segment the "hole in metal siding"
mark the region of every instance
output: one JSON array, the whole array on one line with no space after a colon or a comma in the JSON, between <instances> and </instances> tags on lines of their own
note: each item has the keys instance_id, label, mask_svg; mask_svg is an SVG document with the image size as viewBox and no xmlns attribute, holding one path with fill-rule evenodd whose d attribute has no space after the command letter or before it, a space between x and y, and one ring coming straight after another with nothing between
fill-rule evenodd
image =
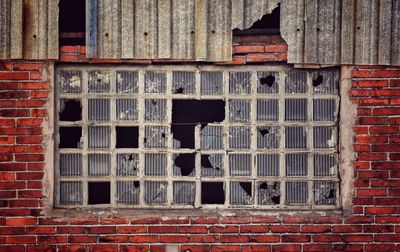
<instances>
[{"instance_id":1,"label":"hole in metal siding","mask_svg":"<svg viewBox=\"0 0 400 252\"><path fill-rule=\"evenodd\" d=\"M67 153L65 154L60 154L60 160L59 158L60 164L60 175L63 176L78 176L82 175L82 154L76 153Z\"/></svg>"},{"instance_id":2,"label":"hole in metal siding","mask_svg":"<svg viewBox=\"0 0 400 252\"><path fill-rule=\"evenodd\" d=\"M59 118L60 121L80 121L82 118L82 109L81 102L80 100L70 99L60 99Z\"/></svg>"},{"instance_id":3,"label":"hole in metal siding","mask_svg":"<svg viewBox=\"0 0 400 252\"><path fill-rule=\"evenodd\" d=\"M145 189L144 200L145 198L145 203L150 204L165 204L167 201L167 191L168 183L164 181L163 182L155 181L145 181L144 187Z\"/></svg>"},{"instance_id":4,"label":"hole in metal siding","mask_svg":"<svg viewBox=\"0 0 400 252\"><path fill-rule=\"evenodd\" d=\"M294 154L286 154L285 157L286 176L307 176L308 174L308 154L302 153L298 153Z\"/></svg>"},{"instance_id":5,"label":"hole in metal siding","mask_svg":"<svg viewBox=\"0 0 400 252\"><path fill-rule=\"evenodd\" d=\"M250 100L244 100L232 99L228 101L229 107L229 121L234 122L250 122L251 106Z\"/></svg>"},{"instance_id":6,"label":"hole in metal siding","mask_svg":"<svg viewBox=\"0 0 400 252\"><path fill-rule=\"evenodd\" d=\"M145 102L145 120L148 121L162 121L166 120L167 101L164 99L146 99Z\"/></svg>"},{"instance_id":7,"label":"hole in metal siding","mask_svg":"<svg viewBox=\"0 0 400 252\"><path fill-rule=\"evenodd\" d=\"M145 73L145 93L154 93L165 94L166 92L166 74L162 72L149 72L149 71Z\"/></svg>"},{"instance_id":8,"label":"hole in metal siding","mask_svg":"<svg viewBox=\"0 0 400 252\"><path fill-rule=\"evenodd\" d=\"M335 101L336 100L330 99L313 99L313 120L316 121L335 121L336 106Z\"/></svg>"},{"instance_id":9,"label":"hole in metal siding","mask_svg":"<svg viewBox=\"0 0 400 252\"><path fill-rule=\"evenodd\" d=\"M285 120L288 121L306 121L307 119L308 106L307 105L307 99L285 99Z\"/></svg>"},{"instance_id":10,"label":"hole in metal siding","mask_svg":"<svg viewBox=\"0 0 400 252\"><path fill-rule=\"evenodd\" d=\"M243 127L239 126L237 127L230 127L229 130L229 148L234 149L250 149L251 139L251 127Z\"/></svg>"},{"instance_id":11,"label":"hole in metal siding","mask_svg":"<svg viewBox=\"0 0 400 252\"><path fill-rule=\"evenodd\" d=\"M308 91L307 78L307 72L303 71L290 71L287 76L285 82L285 92L294 94L297 93L307 93Z\"/></svg>"},{"instance_id":12,"label":"hole in metal siding","mask_svg":"<svg viewBox=\"0 0 400 252\"><path fill-rule=\"evenodd\" d=\"M173 71L173 84L172 93L177 94L194 94L195 92L195 73L193 72Z\"/></svg>"},{"instance_id":13,"label":"hole in metal siding","mask_svg":"<svg viewBox=\"0 0 400 252\"><path fill-rule=\"evenodd\" d=\"M117 99L116 102L116 112L117 120L128 121L136 121L139 119L138 116L138 109L137 100L135 99Z\"/></svg>"},{"instance_id":14,"label":"hole in metal siding","mask_svg":"<svg viewBox=\"0 0 400 252\"><path fill-rule=\"evenodd\" d=\"M89 205L94 204L110 204L110 182L88 182L88 203Z\"/></svg>"},{"instance_id":15,"label":"hole in metal siding","mask_svg":"<svg viewBox=\"0 0 400 252\"><path fill-rule=\"evenodd\" d=\"M208 155L201 155L201 176L204 177L220 177L224 176L224 155L222 154L212 154Z\"/></svg>"},{"instance_id":16,"label":"hole in metal siding","mask_svg":"<svg viewBox=\"0 0 400 252\"><path fill-rule=\"evenodd\" d=\"M136 176L138 175L139 155L136 153L125 153L123 154L117 154L117 176Z\"/></svg>"},{"instance_id":17,"label":"hole in metal siding","mask_svg":"<svg viewBox=\"0 0 400 252\"><path fill-rule=\"evenodd\" d=\"M287 126L289 127L285 127L285 148L297 149L302 148L307 148L307 134L306 129L305 127L297 126Z\"/></svg>"},{"instance_id":18,"label":"hole in metal siding","mask_svg":"<svg viewBox=\"0 0 400 252\"><path fill-rule=\"evenodd\" d=\"M257 99L257 120L260 121L277 121L279 117L279 109L278 100L272 99L267 99L269 100L263 99Z\"/></svg>"},{"instance_id":19,"label":"hole in metal siding","mask_svg":"<svg viewBox=\"0 0 400 252\"><path fill-rule=\"evenodd\" d=\"M145 153L145 175L148 176L163 176L167 175L167 155L164 153Z\"/></svg>"},{"instance_id":20,"label":"hole in metal siding","mask_svg":"<svg viewBox=\"0 0 400 252\"><path fill-rule=\"evenodd\" d=\"M136 72L131 72L127 71L125 72L117 72L117 93L138 93L139 89L138 84L138 73Z\"/></svg>"},{"instance_id":21,"label":"hole in metal siding","mask_svg":"<svg viewBox=\"0 0 400 252\"><path fill-rule=\"evenodd\" d=\"M140 127L121 127L117 126L116 128L115 126L116 134L116 148L138 148L139 128Z\"/></svg>"},{"instance_id":22,"label":"hole in metal siding","mask_svg":"<svg viewBox=\"0 0 400 252\"><path fill-rule=\"evenodd\" d=\"M313 183L314 199L314 203L317 205L335 205L336 203L336 197L338 184L337 182L327 181L314 181Z\"/></svg>"},{"instance_id":23,"label":"hole in metal siding","mask_svg":"<svg viewBox=\"0 0 400 252\"><path fill-rule=\"evenodd\" d=\"M313 128L313 142L314 148L320 149L329 148L333 148L336 146L336 142L335 127L329 126L319 126Z\"/></svg>"},{"instance_id":24,"label":"hole in metal siding","mask_svg":"<svg viewBox=\"0 0 400 252\"><path fill-rule=\"evenodd\" d=\"M201 79L201 94L204 95L221 95L223 91L223 77L222 72L202 72L200 73Z\"/></svg>"},{"instance_id":25,"label":"hole in metal siding","mask_svg":"<svg viewBox=\"0 0 400 252\"><path fill-rule=\"evenodd\" d=\"M257 154L257 175L260 176L279 176L279 154Z\"/></svg>"},{"instance_id":26,"label":"hole in metal siding","mask_svg":"<svg viewBox=\"0 0 400 252\"><path fill-rule=\"evenodd\" d=\"M116 188L117 190L116 195L117 203L135 205L139 204L140 185L140 181L117 181L117 185Z\"/></svg>"},{"instance_id":27,"label":"hole in metal siding","mask_svg":"<svg viewBox=\"0 0 400 252\"><path fill-rule=\"evenodd\" d=\"M89 99L88 102L88 120L97 121L109 121L110 119L110 100L106 99Z\"/></svg>"},{"instance_id":28,"label":"hole in metal siding","mask_svg":"<svg viewBox=\"0 0 400 252\"><path fill-rule=\"evenodd\" d=\"M82 87L82 72L80 71L59 71L57 75L57 78L59 86L60 93L81 93Z\"/></svg>"},{"instance_id":29,"label":"hole in metal siding","mask_svg":"<svg viewBox=\"0 0 400 252\"><path fill-rule=\"evenodd\" d=\"M289 204L303 204L307 203L308 197L308 186L307 182L301 181L287 181L286 184L286 203Z\"/></svg>"},{"instance_id":30,"label":"hole in metal siding","mask_svg":"<svg viewBox=\"0 0 400 252\"><path fill-rule=\"evenodd\" d=\"M250 182L230 182L230 203L236 205L247 205L252 204L253 200L252 191L252 183Z\"/></svg>"},{"instance_id":31,"label":"hole in metal siding","mask_svg":"<svg viewBox=\"0 0 400 252\"><path fill-rule=\"evenodd\" d=\"M252 158L251 154L230 154L229 157L229 167L230 175L233 176L251 176Z\"/></svg>"},{"instance_id":32,"label":"hole in metal siding","mask_svg":"<svg viewBox=\"0 0 400 252\"><path fill-rule=\"evenodd\" d=\"M173 172L174 176L195 176L195 159L196 153L175 153L173 157L174 159L174 163Z\"/></svg>"},{"instance_id":33,"label":"hole in metal siding","mask_svg":"<svg viewBox=\"0 0 400 252\"><path fill-rule=\"evenodd\" d=\"M275 72L257 72L258 81L257 88L257 93L278 93L279 91L278 79L279 73Z\"/></svg>"},{"instance_id":34,"label":"hole in metal siding","mask_svg":"<svg viewBox=\"0 0 400 252\"><path fill-rule=\"evenodd\" d=\"M281 195L280 188L280 182L268 181L266 182L259 182L258 185L258 204L261 205L273 205L280 204L280 199Z\"/></svg>"},{"instance_id":35,"label":"hole in metal siding","mask_svg":"<svg viewBox=\"0 0 400 252\"><path fill-rule=\"evenodd\" d=\"M98 149L110 148L111 136L111 131L110 127L106 126L89 126L88 129L88 142L89 148Z\"/></svg>"},{"instance_id":36,"label":"hole in metal siding","mask_svg":"<svg viewBox=\"0 0 400 252\"><path fill-rule=\"evenodd\" d=\"M257 148L260 149L276 149L279 147L280 137L279 127L265 126L260 126L262 127L257 127Z\"/></svg>"},{"instance_id":37,"label":"hole in metal siding","mask_svg":"<svg viewBox=\"0 0 400 252\"><path fill-rule=\"evenodd\" d=\"M59 137L60 135L59 142L59 148L81 148L82 128L80 127L60 127L59 130Z\"/></svg>"},{"instance_id":38,"label":"hole in metal siding","mask_svg":"<svg viewBox=\"0 0 400 252\"><path fill-rule=\"evenodd\" d=\"M82 186L81 182L77 181L61 181L60 184L60 204L82 204Z\"/></svg>"},{"instance_id":39,"label":"hole in metal siding","mask_svg":"<svg viewBox=\"0 0 400 252\"><path fill-rule=\"evenodd\" d=\"M88 154L88 175L91 176L106 176L110 175L111 161L111 156L108 154Z\"/></svg>"},{"instance_id":40,"label":"hole in metal siding","mask_svg":"<svg viewBox=\"0 0 400 252\"><path fill-rule=\"evenodd\" d=\"M249 72L230 72L229 75L229 93L232 94L250 94L251 92L251 73Z\"/></svg>"},{"instance_id":41,"label":"hole in metal siding","mask_svg":"<svg viewBox=\"0 0 400 252\"><path fill-rule=\"evenodd\" d=\"M195 202L196 186L195 182L181 181L174 181L173 184L173 198L174 204L193 205L194 205Z\"/></svg>"},{"instance_id":42,"label":"hole in metal siding","mask_svg":"<svg viewBox=\"0 0 400 252\"><path fill-rule=\"evenodd\" d=\"M88 82L88 92L91 93L109 93L111 84L112 75L110 71L90 71L88 74L89 81Z\"/></svg>"},{"instance_id":43,"label":"hole in metal siding","mask_svg":"<svg viewBox=\"0 0 400 252\"><path fill-rule=\"evenodd\" d=\"M314 154L314 176L320 177L325 176L336 176L337 166L338 160L337 154Z\"/></svg>"},{"instance_id":44,"label":"hole in metal siding","mask_svg":"<svg viewBox=\"0 0 400 252\"><path fill-rule=\"evenodd\" d=\"M201 185L201 203L204 204L224 204L225 202L225 194L224 183L222 182L202 182Z\"/></svg>"}]
</instances>

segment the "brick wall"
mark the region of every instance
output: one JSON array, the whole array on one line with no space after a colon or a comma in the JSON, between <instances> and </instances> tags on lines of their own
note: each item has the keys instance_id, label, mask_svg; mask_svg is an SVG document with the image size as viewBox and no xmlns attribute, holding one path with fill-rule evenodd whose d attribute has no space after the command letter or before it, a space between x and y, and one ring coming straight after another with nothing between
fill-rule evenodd
<instances>
[{"instance_id":1,"label":"brick wall","mask_svg":"<svg viewBox=\"0 0 400 252\"><path fill-rule=\"evenodd\" d=\"M215 216L201 217L148 218L125 215L94 216L84 213L77 217L55 218L41 211L47 202L43 176L45 167L44 125L47 119L49 84L52 62L0 62L0 251L118 251L156 252L165 251L167 245L179 245L180 251L264 251L400 251L400 137L400 68L370 67L354 66L352 73L352 86L349 96L357 106L354 146L357 156L354 165L354 192L352 213L346 217L343 213L327 212L326 217L316 213L305 213L299 212L294 215L272 213L266 216L219 217ZM267 63L286 59L286 46L280 42L265 38L263 42L250 37L235 41L233 64L244 64L252 62ZM83 47L62 47L60 59L64 62L90 62L85 57ZM128 62L148 64L158 60ZM90 60L91 64L105 62L104 60ZM107 60L106 62L121 62L121 60Z\"/></svg>"}]
</instances>

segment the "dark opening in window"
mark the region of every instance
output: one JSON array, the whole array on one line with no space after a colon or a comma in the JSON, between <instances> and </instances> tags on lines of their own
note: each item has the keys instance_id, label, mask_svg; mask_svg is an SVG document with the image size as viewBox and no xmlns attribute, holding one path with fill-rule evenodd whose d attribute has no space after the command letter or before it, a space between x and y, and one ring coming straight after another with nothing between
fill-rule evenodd
<instances>
[{"instance_id":1,"label":"dark opening in window","mask_svg":"<svg viewBox=\"0 0 400 252\"><path fill-rule=\"evenodd\" d=\"M138 135L139 137L138 127L118 127L117 125L116 130L116 148L138 148Z\"/></svg>"},{"instance_id":2,"label":"dark opening in window","mask_svg":"<svg viewBox=\"0 0 400 252\"><path fill-rule=\"evenodd\" d=\"M253 23L253 24L250 28L242 30L236 29L233 30L233 35L275 35L280 34L280 6L276 8L269 14L264 15L261 19Z\"/></svg>"},{"instance_id":3,"label":"dark opening in window","mask_svg":"<svg viewBox=\"0 0 400 252\"><path fill-rule=\"evenodd\" d=\"M88 182L88 204L110 204L110 182Z\"/></svg>"},{"instance_id":4,"label":"dark opening in window","mask_svg":"<svg viewBox=\"0 0 400 252\"><path fill-rule=\"evenodd\" d=\"M85 15L86 11L85 0L60 0L59 5L59 19L60 45L85 45L85 32L86 28L85 19Z\"/></svg>"}]
</instances>

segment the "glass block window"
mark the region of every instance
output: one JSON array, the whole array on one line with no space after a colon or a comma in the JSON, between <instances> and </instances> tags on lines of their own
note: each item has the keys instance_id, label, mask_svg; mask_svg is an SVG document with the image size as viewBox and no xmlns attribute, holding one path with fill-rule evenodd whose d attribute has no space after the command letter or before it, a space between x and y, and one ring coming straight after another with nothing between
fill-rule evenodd
<instances>
[{"instance_id":1,"label":"glass block window","mask_svg":"<svg viewBox=\"0 0 400 252\"><path fill-rule=\"evenodd\" d=\"M201 70L193 66L154 66L150 67L122 66L107 67L99 66L59 66L56 70L56 148L55 186L56 206L64 208L87 207L207 209L213 208L280 209L333 209L339 207L338 151L337 147L339 98L338 85L339 77L338 70L309 71L273 66L224 67L202 66Z\"/></svg>"}]
</instances>

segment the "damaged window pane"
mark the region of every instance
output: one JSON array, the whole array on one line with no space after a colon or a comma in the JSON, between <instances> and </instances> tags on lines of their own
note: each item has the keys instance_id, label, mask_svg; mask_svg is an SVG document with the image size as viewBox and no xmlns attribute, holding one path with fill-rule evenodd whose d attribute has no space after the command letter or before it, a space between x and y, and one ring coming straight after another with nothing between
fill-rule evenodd
<instances>
[{"instance_id":1,"label":"damaged window pane","mask_svg":"<svg viewBox=\"0 0 400 252\"><path fill-rule=\"evenodd\" d=\"M201 149L205 150L212 149L216 150L221 149L223 149L223 126L220 126L208 125L206 126L201 128L200 137L200 139Z\"/></svg>"},{"instance_id":2,"label":"damaged window pane","mask_svg":"<svg viewBox=\"0 0 400 252\"><path fill-rule=\"evenodd\" d=\"M147 204L165 204L167 201L167 190L168 182L154 181L145 181L145 192L144 197L146 205Z\"/></svg>"},{"instance_id":3,"label":"damaged window pane","mask_svg":"<svg viewBox=\"0 0 400 252\"><path fill-rule=\"evenodd\" d=\"M257 175L260 176L279 176L279 154L257 154Z\"/></svg>"},{"instance_id":4,"label":"damaged window pane","mask_svg":"<svg viewBox=\"0 0 400 252\"><path fill-rule=\"evenodd\" d=\"M279 118L279 105L278 100L272 99L267 99L269 100L263 99L257 99L257 121L277 121Z\"/></svg>"},{"instance_id":5,"label":"damaged window pane","mask_svg":"<svg viewBox=\"0 0 400 252\"><path fill-rule=\"evenodd\" d=\"M336 176L337 172L337 158L338 160L337 154L314 154L314 176L320 177L323 176Z\"/></svg>"},{"instance_id":6,"label":"damaged window pane","mask_svg":"<svg viewBox=\"0 0 400 252\"><path fill-rule=\"evenodd\" d=\"M194 205L195 202L196 186L195 182L179 181L174 181L173 184L173 194L174 204L193 205Z\"/></svg>"},{"instance_id":7,"label":"damaged window pane","mask_svg":"<svg viewBox=\"0 0 400 252\"><path fill-rule=\"evenodd\" d=\"M164 153L146 153L145 156L145 175L148 176L163 176L167 175L167 155Z\"/></svg>"},{"instance_id":8,"label":"damaged window pane","mask_svg":"<svg viewBox=\"0 0 400 252\"><path fill-rule=\"evenodd\" d=\"M139 127L121 127L117 126L115 129L116 133L116 148L138 148L139 134Z\"/></svg>"},{"instance_id":9,"label":"damaged window pane","mask_svg":"<svg viewBox=\"0 0 400 252\"><path fill-rule=\"evenodd\" d=\"M109 93L111 84L112 75L110 71L90 71L88 74L88 92L91 93Z\"/></svg>"},{"instance_id":10,"label":"damaged window pane","mask_svg":"<svg viewBox=\"0 0 400 252\"><path fill-rule=\"evenodd\" d=\"M153 72L149 71L145 73L145 93L154 93L165 94L166 92L166 74L162 72Z\"/></svg>"},{"instance_id":11,"label":"damaged window pane","mask_svg":"<svg viewBox=\"0 0 400 252\"><path fill-rule=\"evenodd\" d=\"M308 110L307 105L307 99L286 99L285 102L285 120L288 121L306 121L307 119L307 114Z\"/></svg>"},{"instance_id":12,"label":"damaged window pane","mask_svg":"<svg viewBox=\"0 0 400 252\"><path fill-rule=\"evenodd\" d=\"M298 93L307 93L308 91L307 76L307 72L303 71L290 71L287 76L285 82L285 92L293 94Z\"/></svg>"},{"instance_id":13,"label":"damaged window pane","mask_svg":"<svg viewBox=\"0 0 400 252\"><path fill-rule=\"evenodd\" d=\"M110 182L88 182L88 204L110 204Z\"/></svg>"},{"instance_id":14,"label":"damaged window pane","mask_svg":"<svg viewBox=\"0 0 400 252\"><path fill-rule=\"evenodd\" d=\"M134 205L139 204L140 185L139 181L117 181L117 190L116 195L117 203L124 204Z\"/></svg>"},{"instance_id":15,"label":"damaged window pane","mask_svg":"<svg viewBox=\"0 0 400 252\"><path fill-rule=\"evenodd\" d=\"M61 181L60 184L60 204L82 204L82 187L81 182L77 181Z\"/></svg>"},{"instance_id":16,"label":"damaged window pane","mask_svg":"<svg viewBox=\"0 0 400 252\"><path fill-rule=\"evenodd\" d=\"M195 158L196 154L194 153L175 153L173 156L174 163L173 170L173 175L176 176L195 176Z\"/></svg>"},{"instance_id":17,"label":"damaged window pane","mask_svg":"<svg viewBox=\"0 0 400 252\"><path fill-rule=\"evenodd\" d=\"M252 161L251 154L230 154L229 157L229 167L230 175L233 176L250 176L251 174Z\"/></svg>"},{"instance_id":18,"label":"damaged window pane","mask_svg":"<svg viewBox=\"0 0 400 252\"><path fill-rule=\"evenodd\" d=\"M313 99L313 120L316 121L335 121L337 110L336 112L336 107L335 100L331 99Z\"/></svg>"},{"instance_id":19,"label":"damaged window pane","mask_svg":"<svg viewBox=\"0 0 400 252\"><path fill-rule=\"evenodd\" d=\"M195 74L194 72L190 72L174 71L173 74L173 84L172 93L175 94L194 94L195 92Z\"/></svg>"},{"instance_id":20,"label":"damaged window pane","mask_svg":"<svg viewBox=\"0 0 400 252\"><path fill-rule=\"evenodd\" d=\"M145 126L145 130L144 145L147 148L165 148L167 147L168 133L168 128L165 126Z\"/></svg>"},{"instance_id":21,"label":"damaged window pane","mask_svg":"<svg viewBox=\"0 0 400 252\"><path fill-rule=\"evenodd\" d=\"M312 81L313 93L316 94L338 94L339 80L339 76L337 71L317 71L319 72L314 72L312 75Z\"/></svg>"},{"instance_id":22,"label":"damaged window pane","mask_svg":"<svg viewBox=\"0 0 400 252\"><path fill-rule=\"evenodd\" d=\"M59 71L57 74L57 78L59 85L60 89L60 93L81 93L82 87L82 72L80 71Z\"/></svg>"},{"instance_id":23,"label":"damaged window pane","mask_svg":"<svg viewBox=\"0 0 400 252\"><path fill-rule=\"evenodd\" d=\"M201 185L201 203L204 204L224 204L225 202L225 192L224 183L222 182L202 182Z\"/></svg>"},{"instance_id":24,"label":"damaged window pane","mask_svg":"<svg viewBox=\"0 0 400 252\"><path fill-rule=\"evenodd\" d=\"M97 149L101 149L110 148L111 136L111 131L110 127L106 126L89 126L88 129L88 142L89 148Z\"/></svg>"},{"instance_id":25,"label":"damaged window pane","mask_svg":"<svg viewBox=\"0 0 400 252\"><path fill-rule=\"evenodd\" d=\"M63 154L60 154L60 175L63 176L78 176L82 175L82 155L77 153L67 153Z\"/></svg>"},{"instance_id":26,"label":"damaged window pane","mask_svg":"<svg viewBox=\"0 0 400 252\"><path fill-rule=\"evenodd\" d=\"M106 176L110 175L111 160L111 156L108 154L89 154L88 157L88 175L91 176Z\"/></svg>"},{"instance_id":27,"label":"damaged window pane","mask_svg":"<svg viewBox=\"0 0 400 252\"><path fill-rule=\"evenodd\" d=\"M251 73L249 72L230 72L229 75L229 93L232 94L250 94L251 92Z\"/></svg>"},{"instance_id":28,"label":"damaged window pane","mask_svg":"<svg viewBox=\"0 0 400 252\"><path fill-rule=\"evenodd\" d=\"M167 103L165 99L146 99L145 102L145 120L148 121L163 121L166 119L166 115Z\"/></svg>"},{"instance_id":29,"label":"damaged window pane","mask_svg":"<svg viewBox=\"0 0 400 252\"><path fill-rule=\"evenodd\" d=\"M307 148L307 132L305 127L297 126L292 126L288 127L285 127L285 147L287 148L296 149L303 148Z\"/></svg>"},{"instance_id":30,"label":"damaged window pane","mask_svg":"<svg viewBox=\"0 0 400 252\"><path fill-rule=\"evenodd\" d=\"M136 121L139 119L138 116L138 109L137 100L135 99L117 99L116 102L116 114L117 120L126 121Z\"/></svg>"},{"instance_id":31,"label":"damaged window pane","mask_svg":"<svg viewBox=\"0 0 400 252\"><path fill-rule=\"evenodd\" d=\"M306 204L308 199L308 183L304 181L287 181L286 184L286 203L289 204Z\"/></svg>"},{"instance_id":32,"label":"damaged window pane","mask_svg":"<svg viewBox=\"0 0 400 252\"><path fill-rule=\"evenodd\" d=\"M82 146L81 142L82 140L82 128L80 127L60 127L59 130L59 148L81 148Z\"/></svg>"},{"instance_id":33,"label":"damaged window pane","mask_svg":"<svg viewBox=\"0 0 400 252\"><path fill-rule=\"evenodd\" d=\"M224 176L224 155L222 154L212 154L208 155L201 155L201 176L204 177L220 177Z\"/></svg>"},{"instance_id":34,"label":"damaged window pane","mask_svg":"<svg viewBox=\"0 0 400 252\"><path fill-rule=\"evenodd\" d=\"M116 88L117 93L127 94L132 93L138 93L138 74L139 73L135 72L123 71L125 72L117 72L117 90Z\"/></svg>"},{"instance_id":35,"label":"damaged window pane","mask_svg":"<svg viewBox=\"0 0 400 252\"><path fill-rule=\"evenodd\" d=\"M251 128L249 127L230 127L229 130L229 148L236 149L250 149L251 139Z\"/></svg>"},{"instance_id":36,"label":"damaged window pane","mask_svg":"<svg viewBox=\"0 0 400 252\"><path fill-rule=\"evenodd\" d=\"M295 153L297 154L286 154L285 156L285 160L286 166L285 164L286 170L286 175L289 176L307 176L308 174L308 154L299 153L301 154Z\"/></svg>"},{"instance_id":37,"label":"damaged window pane","mask_svg":"<svg viewBox=\"0 0 400 252\"><path fill-rule=\"evenodd\" d=\"M70 99L60 99L59 114L59 120L62 121L80 121L82 118L82 107L81 102L80 100Z\"/></svg>"},{"instance_id":38,"label":"damaged window pane","mask_svg":"<svg viewBox=\"0 0 400 252\"><path fill-rule=\"evenodd\" d=\"M279 127L260 126L262 127L257 127L257 148L260 149L276 149L279 147L280 137L280 131Z\"/></svg>"},{"instance_id":39,"label":"damaged window pane","mask_svg":"<svg viewBox=\"0 0 400 252\"><path fill-rule=\"evenodd\" d=\"M276 205L280 204L281 193L280 188L280 182L268 181L266 182L259 182L258 185L258 204L261 205Z\"/></svg>"},{"instance_id":40,"label":"damaged window pane","mask_svg":"<svg viewBox=\"0 0 400 252\"><path fill-rule=\"evenodd\" d=\"M139 159L139 155L136 153L126 153L122 154L117 154L117 176L136 176L138 175Z\"/></svg>"},{"instance_id":41,"label":"damaged window pane","mask_svg":"<svg viewBox=\"0 0 400 252\"><path fill-rule=\"evenodd\" d=\"M278 79L279 73L275 72L257 72L257 76L258 80L257 85L257 93L278 93L279 91Z\"/></svg>"},{"instance_id":42,"label":"damaged window pane","mask_svg":"<svg viewBox=\"0 0 400 252\"><path fill-rule=\"evenodd\" d=\"M107 99L89 99L88 102L88 120L97 121L109 121L110 119L110 101Z\"/></svg>"},{"instance_id":43,"label":"damaged window pane","mask_svg":"<svg viewBox=\"0 0 400 252\"><path fill-rule=\"evenodd\" d=\"M249 100L240 100L234 99L236 100L231 99L230 101L229 99L229 120L232 122L249 122L250 120L251 109L251 105Z\"/></svg>"},{"instance_id":44,"label":"damaged window pane","mask_svg":"<svg viewBox=\"0 0 400 252\"><path fill-rule=\"evenodd\" d=\"M314 148L320 149L327 148L335 148L336 146L336 140L335 127L327 126L322 126L318 127L314 127L313 130L313 143Z\"/></svg>"},{"instance_id":45,"label":"damaged window pane","mask_svg":"<svg viewBox=\"0 0 400 252\"><path fill-rule=\"evenodd\" d=\"M336 204L337 184L336 182L326 181L316 181L313 183L314 199L314 203L317 205L334 205Z\"/></svg>"},{"instance_id":46,"label":"damaged window pane","mask_svg":"<svg viewBox=\"0 0 400 252\"><path fill-rule=\"evenodd\" d=\"M223 91L223 77L222 72L202 72L200 73L201 79L201 94L204 95L221 95Z\"/></svg>"},{"instance_id":47,"label":"damaged window pane","mask_svg":"<svg viewBox=\"0 0 400 252\"><path fill-rule=\"evenodd\" d=\"M230 185L230 203L234 205L248 205L252 204L253 199L252 192L252 183L250 182L231 182Z\"/></svg>"}]
</instances>

